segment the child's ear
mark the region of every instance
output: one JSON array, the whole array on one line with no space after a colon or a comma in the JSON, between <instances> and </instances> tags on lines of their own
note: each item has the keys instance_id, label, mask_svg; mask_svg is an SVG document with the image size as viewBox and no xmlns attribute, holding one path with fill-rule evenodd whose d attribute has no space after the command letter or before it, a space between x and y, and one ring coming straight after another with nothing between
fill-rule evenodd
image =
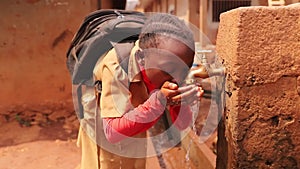
<instances>
[{"instance_id":1,"label":"child's ear","mask_svg":"<svg viewBox=\"0 0 300 169\"><path fill-rule=\"evenodd\" d=\"M144 57L144 53L142 49L138 49L135 53L135 56L138 62L141 66L144 66L145 64Z\"/></svg>"},{"instance_id":2,"label":"child's ear","mask_svg":"<svg viewBox=\"0 0 300 169\"><path fill-rule=\"evenodd\" d=\"M144 58L144 54L142 49L138 49L135 54L137 56L135 57Z\"/></svg>"}]
</instances>

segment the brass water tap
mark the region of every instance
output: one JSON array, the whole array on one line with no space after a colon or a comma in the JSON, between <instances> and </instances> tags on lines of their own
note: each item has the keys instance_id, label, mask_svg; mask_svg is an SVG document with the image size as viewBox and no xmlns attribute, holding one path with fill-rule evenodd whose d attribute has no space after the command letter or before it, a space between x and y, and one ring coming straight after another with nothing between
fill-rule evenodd
<instances>
[{"instance_id":1,"label":"brass water tap","mask_svg":"<svg viewBox=\"0 0 300 169\"><path fill-rule=\"evenodd\" d=\"M212 50L197 50L196 53L198 56L199 54L201 55L200 62L202 63L197 63L193 64L192 68L191 68L186 80L186 83L189 84L195 83L197 80L198 79L205 79L214 76L221 76L225 75L225 69L223 68L211 68L211 67L207 60L206 54L211 53L212 53Z\"/></svg>"}]
</instances>

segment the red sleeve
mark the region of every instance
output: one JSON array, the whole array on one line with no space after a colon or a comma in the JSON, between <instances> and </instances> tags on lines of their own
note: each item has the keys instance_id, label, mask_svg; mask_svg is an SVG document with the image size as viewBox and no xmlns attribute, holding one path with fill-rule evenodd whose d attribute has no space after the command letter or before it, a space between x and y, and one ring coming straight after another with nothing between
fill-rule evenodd
<instances>
[{"instance_id":1,"label":"red sleeve","mask_svg":"<svg viewBox=\"0 0 300 169\"><path fill-rule=\"evenodd\" d=\"M183 105L179 106L170 106L170 113L171 119L173 123L179 130L183 130L187 128L192 122L192 116L193 114L188 105Z\"/></svg>"},{"instance_id":2,"label":"red sleeve","mask_svg":"<svg viewBox=\"0 0 300 169\"><path fill-rule=\"evenodd\" d=\"M165 108L165 103L166 101L162 93L158 92L153 93L145 103L126 113L122 117L116 118L104 118L103 121L104 132L107 138L111 143L115 143L120 141L128 137L133 136L139 133L143 132L147 130L156 123L159 118L163 113Z\"/></svg>"},{"instance_id":3,"label":"red sleeve","mask_svg":"<svg viewBox=\"0 0 300 169\"><path fill-rule=\"evenodd\" d=\"M154 120L153 122L145 123L140 123L132 121L127 119L123 117L117 118L111 119L113 118L107 118L103 119L104 123L106 123L106 129L105 127L106 132L105 133L108 140L112 143L116 143L126 138L126 137L130 137L145 131L149 129L151 127L156 123L158 119Z\"/></svg>"}]
</instances>

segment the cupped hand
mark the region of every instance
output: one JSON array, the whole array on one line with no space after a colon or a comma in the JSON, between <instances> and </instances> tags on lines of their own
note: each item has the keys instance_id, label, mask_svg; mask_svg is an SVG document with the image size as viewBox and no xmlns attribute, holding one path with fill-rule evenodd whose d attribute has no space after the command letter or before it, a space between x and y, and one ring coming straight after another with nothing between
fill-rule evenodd
<instances>
[{"instance_id":1,"label":"cupped hand","mask_svg":"<svg viewBox=\"0 0 300 169\"><path fill-rule=\"evenodd\" d=\"M199 86L193 84L185 86L180 87L175 83L167 81L166 81L160 89L161 91L167 99L167 105L176 105L181 103L186 104L194 104L198 101L200 100L204 93L203 89Z\"/></svg>"},{"instance_id":2,"label":"cupped hand","mask_svg":"<svg viewBox=\"0 0 300 169\"><path fill-rule=\"evenodd\" d=\"M179 103L188 104L188 105L197 103L197 101L199 101L203 95L204 93L204 89L203 91L202 87L192 84L191 85L183 86L184 87L180 87L176 90L181 94L176 95L171 98L172 102L179 104Z\"/></svg>"},{"instance_id":3,"label":"cupped hand","mask_svg":"<svg viewBox=\"0 0 300 169\"><path fill-rule=\"evenodd\" d=\"M171 103L171 99L169 98L171 98L181 93L180 92L179 90L178 92L178 88L179 88L177 84L169 81L165 81L160 90L164 95L167 99L167 105Z\"/></svg>"}]
</instances>

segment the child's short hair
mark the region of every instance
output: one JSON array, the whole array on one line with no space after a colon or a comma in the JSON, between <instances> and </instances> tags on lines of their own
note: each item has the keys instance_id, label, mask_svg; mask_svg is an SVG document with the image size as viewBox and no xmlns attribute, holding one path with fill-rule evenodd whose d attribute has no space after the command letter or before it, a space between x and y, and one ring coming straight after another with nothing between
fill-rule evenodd
<instances>
[{"instance_id":1,"label":"child's short hair","mask_svg":"<svg viewBox=\"0 0 300 169\"><path fill-rule=\"evenodd\" d=\"M160 41L159 41L158 37L164 36L165 37L169 37L177 40L183 43L188 46L191 50L195 51L194 37L192 32L190 28L186 25L184 21L181 20L177 17L173 15L165 13L159 13L153 15L148 18L143 27L139 38L139 45L142 49L149 48L156 48L158 45Z\"/></svg>"}]
</instances>

